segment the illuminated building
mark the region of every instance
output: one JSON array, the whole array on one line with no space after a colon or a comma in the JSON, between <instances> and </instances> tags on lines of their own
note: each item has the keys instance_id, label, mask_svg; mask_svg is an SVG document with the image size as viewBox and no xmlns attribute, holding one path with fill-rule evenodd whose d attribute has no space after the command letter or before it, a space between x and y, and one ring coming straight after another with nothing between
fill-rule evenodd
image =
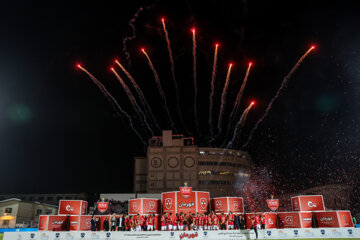
<instances>
[{"instance_id":1,"label":"illuminated building","mask_svg":"<svg viewBox=\"0 0 360 240\"><path fill-rule=\"evenodd\" d=\"M158 193L177 190L182 185L186 182L195 190L209 191L212 197L219 196L228 196L235 195L235 191L234 184L241 178L245 181L249 176L250 169L252 166L252 161L250 157L246 152L230 149L200 147L194 144L194 139L191 137L185 137L182 135L173 135L171 130L165 130L161 136L152 137L149 141L146 157L135 157L134 188L135 193L147 192L148 193Z\"/></svg>"}]
</instances>

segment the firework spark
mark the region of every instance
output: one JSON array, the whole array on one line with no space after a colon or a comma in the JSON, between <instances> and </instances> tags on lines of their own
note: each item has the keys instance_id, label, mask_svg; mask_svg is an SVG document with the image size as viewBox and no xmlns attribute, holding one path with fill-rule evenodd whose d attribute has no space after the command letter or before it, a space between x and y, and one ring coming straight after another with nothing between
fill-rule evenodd
<instances>
[{"instance_id":1,"label":"firework spark","mask_svg":"<svg viewBox=\"0 0 360 240\"><path fill-rule=\"evenodd\" d=\"M224 113L226 104L226 98L229 84L230 80L231 70L233 65L234 64L230 63L228 69L226 77L226 79L222 94L221 99L220 113L219 113L217 129L218 127L218 134L222 133L221 132L221 129L223 118Z\"/></svg>"},{"instance_id":2,"label":"firework spark","mask_svg":"<svg viewBox=\"0 0 360 240\"><path fill-rule=\"evenodd\" d=\"M141 135L136 129L134 126L132 119L128 113L121 108L121 107L116 100L108 91L102 83L95 77L83 67L79 64L77 64L77 67L87 74L93 82L93 83L97 85L97 86L104 95L113 106L117 114L121 116L120 113L124 115L128 119L130 126L136 135L137 135L144 145L145 147L147 144L146 142Z\"/></svg>"},{"instance_id":3,"label":"firework spark","mask_svg":"<svg viewBox=\"0 0 360 240\"><path fill-rule=\"evenodd\" d=\"M249 106L245 109L235 127L235 128L232 139L229 142L226 147L227 148L232 148L233 145L238 137L240 132L241 132L242 127L244 126L249 112L255 103L256 102L252 101Z\"/></svg>"},{"instance_id":4,"label":"firework spark","mask_svg":"<svg viewBox=\"0 0 360 240\"><path fill-rule=\"evenodd\" d=\"M251 68L253 64L252 62L249 62L247 70L241 86L237 95L235 103L229 118L230 120L228 123L227 129L222 146L226 144L225 143L232 128L234 121L238 118L238 114L240 107L241 100L246 86L250 71Z\"/></svg>"},{"instance_id":5,"label":"firework spark","mask_svg":"<svg viewBox=\"0 0 360 240\"><path fill-rule=\"evenodd\" d=\"M199 131L198 115L197 106L197 91L198 93L197 84L197 67L196 58L197 60L196 54L196 50L197 46L196 41L196 29L194 26L191 30L192 34L192 40L193 46L192 50L193 60L193 72L194 90L194 113L195 123L197 131Z\"/></svg>"},{"instance_id":6,"label":"firework spark","mask_svg":"<svg viewBox=\"0 0 360 240\"><path fill-rule=\"evenodd\" d=\"M179 97L179 92L178 87L175 76L175 72L174 61L171 46L169 37L165 22L165 18L161 18L161 20L165 37L166 42L167 44L167 48L169 56L171 71L173 83L175 89L176 105L176 106L180 120L181 123L186 130L186 128L184 121L183 116L184 115L182 115L179 103L180 102ZM188 130L185 131L189 132L188 131Z\"/></svg>"},{"instance_id":7,"label":"firework spark","mask_svg":"<svg viewBox=\"0 0 360 240\"><path fill-rule=\"evenodd\" d=\"M159 133L161 130L154 115L150 106L143 93L143 92L137 83L131 75L123 66L118 60L115 60L115 62L121 69L125 74L131 82L134 87L143 106L146 112L150 115L155 126Z\"/></svg>"},{"instance_id":8,"label":"firework spark","mask_svg":"<svg viewBox=\"0 0 360 240\"><path fill-rule=\"evenodd\" d=\"M156 83L158 90L162 99L162 103L163 107L167 114L171 124L171 127L176 131L177 131L170 113L168 107L166 98L162 88L160 80L157 72L149 56L144 48L141 49L141 50L143 54L144 54L148 61L149 66L151 69L153 73Z\"/></svg>"},{"instance_id":9,"label":"firework spark","mask_svg":"<svg viewBox=\"0 0 360 240\"><path fill-rule=\"evenodd\" d=\"M139 118L139 119L143 120L146 127L149 131L152 137L153 135L154 137L154 133L150 127L147 121L146 115L145 114L141 109L138 104L135 98L131 92L129 88L124 81L115 70L112 66L111 70L119 81L128 97L133 107Z\"/></svg>"},{"instance_id":10,"label":"firework spark","mask_svg":"<svg viewBox=\"0 0 360 240\"><path fill-rule=\"evenodd\" d=\"M213 102L215 83L215 79L217 66L217 62L218 50L219 44L217 43L216 42L215 47L213 62L212 74L211 81L211 92L209 98L210 105L209 108L209 116L210 134L212 138L213 136L213 126L212 122L213 114Z\"/></svg>"},{"instance_id":11,"label":"firework spark","mask_svg":"<svg viewBox=\"0 0 360 240\"><path fill-rule=\"evenodd\" d=\"M286 89L288 83L290 79L295 72L300 66L301 64L304 60L316 47L317 46L313 45L304 53L292 68L289 73L285 76L280 87L273 98L271 100L266 109L264 113L261 117L257 122L254 127L251 131L249 136L246 142L242 147L243 148L247 146L251 140L253 136L254 133L260 124L265 118L268 114L271 109L274 102L280 95L284 89Z\"/></svg>"}]
</instances>

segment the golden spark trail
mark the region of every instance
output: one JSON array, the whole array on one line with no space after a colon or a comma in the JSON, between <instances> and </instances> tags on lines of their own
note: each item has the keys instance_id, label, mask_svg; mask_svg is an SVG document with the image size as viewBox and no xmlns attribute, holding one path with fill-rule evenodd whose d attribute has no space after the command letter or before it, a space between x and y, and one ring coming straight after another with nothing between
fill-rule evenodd
<instances>
[{"instance_id":1,"label":"golden spark trail","mask_svg":"<svg viewBox=\"0 0 360 240\"><path fill-rule=\"evenodd\" d=\"M241 100L246 86L250 71L252 66L252 62L249 62L247 70L241 86L237 95L234 106L230 115L230 116L226 132L222 146L224 145L227 140L229 134L233 126L234 121L238 118L238 114L240 107Z\"/></svg>"},{"instance_id":2,"label":"golden spark trail","mask_svg":"<svg viewBox=\"0 0 360 240\"><path fill-rule=\"evenodd\" d=\"M216 42L215 47L213 62L212 74L211 81L211 92L209 98L210 105L209 108L209 116L210 134L212 138L213 136L213 122L212 124L213 118L213 102L215 83L215 78L216 74L217 64L218 48L219 44L218 45Z\"/></svg>"},{"instance_id":3,"label":"golden spark trail","mask_svg":"<svg viewBox=\"0 0 360 240\"><path fill-rule=\"evenodd\" d=\"M243 148L247 146L251 140L253 136L254 133L260 124L265 118L268 114L271 109L274 102L280 95L285 88L286 90L287 85L289 81L292 76L300 66L301 64L305 59L311 52L311 51L315 49L315 46L311 46L301 57L292 68L289 73L285 76L280 87L273 98L271 100L266 109L264 113L261 117L257 122L254 127L251 131L249 137L246 142L242 147Z\"/></svg>"},{"instance_id":4,"label":"golden spark trail","mask_svg":"<svg viewBox=\"0 0 360 240\"><path fill-rule=\"evenodd\" d=\"M228 69L226 77L226 79L222 94L221 99L220 113L219 113L217 129L218 127L218 134L220 134L221 130L222 123L224 111L225 111L226 102L226 98L229 84L231 72L232 66L234 64L230 63Z\"/></svg>"},{"instance_id":5,"label":"golden spark trail","mask_svg":"<svg viewBox=\"0 0 360 240\"><path fill-rule=\"evenodd\" d=\"M199 131L198 115L197 106L197 72L196 57L196 46L197 48L196 41L196 29L194 28L191 29L192 33L192 38L193 46L192 50L193 60L193 71L194 89L194 116L195 120L196 130Z\"/></svg>"},{"instance_id":6,"label":"golden spark trail","mask_svg":"<svg viewBox=\"0 0 360 240\"><path fill-rule=\"evenodd\" d=\"M226 147L227 148L232 148L232 147L234 143L238 137L242 127L244 126L249 112L255 103L256 102L252 101L249 106L245 109L236 125L233 135L232 140L230 140Z\"/></svg>"},{"instance_id":7,"label":"golden spark trail","mask_svg":"<svg viewBox=\"0 0 360 240\"><path fill-rule=\"evenodd\" d=\"M175 87L176 106L180 120L181 123L186 130L186 128L185 123L181 111L179 103L179 91L175 76L175 72L173 56L171 48L170 41L164 18L161 19L164 33L166 42L167 44L167 48L169 56L171 71L173 81L174 89ZM188 130L185 131L189 132Z\"/></svg>"},{"instance_id":8,"label":"golden spark trail","mask_svg":"<svg viewBox=\"0 0 360 240\"><path fill-rule=\"evenodd\" d=\"M161 133L161 130L154 115L150 106L147 100L146 100L142 90L141 89L129 72L128 72L118 60L115 60L115 62L121 69L131 82L134 87L143 106L146 112L150 115L155 126L159 133Z\"/></svg>"},{"instance_id":9,"label":"golden spark trail","mask_svg":"<svg viewBox=\"0 0 360 240\"><path fill-rule=\"evenodd\" d=\"M153 73L158 90L162 99L162 103L163 107L167 114L171 124L171 126L177 133L177 131L170 113L168 107L166 98L162 88L160 80L156 70L149 56L143 47L141 50L146 57L148 61L149 66Z\"/></svg>"},{"instance_id":10,"label":"golden spark trail","mask_svg":"<svg viewBox=\"0 0 360 240\"><path fill-rule=\"evenodd\" d=\"M140 120L143 120L147 129L148 129L152 137L153 135L154 137L154 133L150 127L147 121L146 116L139 106L135 98L131 92L129 88L124 81L115 70L114 68L111 68L111 70L119 81L128 97L134 109Z\"/></svg>"},{"instance_id":11,"label":"golden spark trail","mask_svg":"<svg viewBox=\"0 0 360 240\"><path fill-rule=\"evenodd\" d=\"M110 94L102 83L95 77L79 64L78 63L77 67L87 74L93 82L93 83L97 85L97 86L100 90L105 96L108 100L113 106L116 112L119 116L121 116L120 114L121 112L124 116L125 115L129 122L130 126L136 135L137 135L144 145L145 146L147 146L147 144L144 140L140 133L138 132L134 126L132 119L129 114L125 111L123 110L114 97Z\"/></svg>"}]
</instances>

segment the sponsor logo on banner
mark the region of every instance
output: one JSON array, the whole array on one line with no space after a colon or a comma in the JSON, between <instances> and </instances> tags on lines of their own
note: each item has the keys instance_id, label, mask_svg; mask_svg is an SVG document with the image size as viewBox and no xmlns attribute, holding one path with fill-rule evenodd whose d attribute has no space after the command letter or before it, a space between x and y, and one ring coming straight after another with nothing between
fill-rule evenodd
<instances>
[{"instance_id":1,"label":"sponsor logo on banner","mask_svg":"<svg viewBox=\"0 0 360 240\"><path fill-rule=\"evenodd\" d=\"M167 209L171 209L172 207L172 198L166 198L165 201L165 206Z\"/></svg>"},{"instance_id":2,"label":"sponsor logo on banner","mask_svg":"<svg viewBox=\"0 0 360 240\"><path fill-rule=\"evenodd\" d=\"M178 204L179 209L180 208L184 207L189 208L195 206L195 203L194 202L188 203L186 203L182 202Z\"/></svg>"},{"instance_id":3,"label":"sponsor logo on banner","mask_svg":"<svg viewBox=\"0 0 360 240\"><path fill-rule=\"evenodd\" d=\"M98 202L97 205L97 210L102 213L106 212L107 211L109 206L109 202Z\"/></svg>"},{"instance_id":4,"label":"sponsor logo on banner","mask_svg":"<svg viewBox=\"0 0 360 240\"><path fill-rule=\"evenodd\" d=\"M285 218L285 222L288 224L293 224L293 217L291 216L286 216Z\"/></svg>"},{"instance_id":5,"label":"sponsor logo on banner","mask_svg":"<svg viewBox=\"0 0 360 240\"><path fill-rule=\"evenodd\" d=\"M106 237L109 238L111 235L111 233L106 233Z\"/></svg>"},{"instance_id":6,"label":"sponsor logo on banner","mask_svg":"<svg viewBox=\"0 0 360 240\"><path fill-rule=\"evenodd\" d=\"M43 240L48 240L49 238L49 237L46 233L42 233L41 235L40 233L40 239Z\"/></svg>"},{"instance_id":7,"label":"sponsor logo on banner","mask_svg":"<svg viewBox=\"0 0 360 240\"><path fill-rule=\"evenodd\" d=\"M268 236L271 236L272 232L270 230L266 232Z\"/></svg>"},{"instance_id":8,"label":"sponsor logo on banner","mask_svg":"<svg viewBox=\"0 0 360 240\"><path fill-rule=\"evenodd\" d=\"M308 201L307 205L311 208L313 208L317 207L316 203L311 202L313 201Z\"/></svg>"},{"instance_id":9,"label":"sponsor logo on banner","mask_svg":"<svg viewBox=\"0 0 360 240\"><path fill-rule=\"evenodd\" d=\"M137 211L137 202L133 202L132 207L133 211Z\"/></svg>"},{"instance_id":10,"label":"sponsor logo on banner","mask_svg":"<svg viewBox=\"0 0 360 240\"><path fill-rule=\"evenodd\" d=\"M60 237L60 233L56 233L55 235L57 239L58 238Z\"/></svg>"},{"instance_id":11,"label":"sponsor logo on banner","mask_svg":"<svg viewBox=\"0 0 360 240\"><path fill-rule=\"evenodd\" d=\"M91 235L91 239L93 240L97 240L100 239L100 236L95 233L92 233Z\"/></svg>"},{"instance_id":12,"label":"sponsor logo on banner","mask_svg":"<svg viewBox=\"0 0 360 240\"><path fill-rule=\"evenodd\" d=\"M267 199L266 201L268 206L272 211L276 211L278 209L279 205L279 199Z\"/></svg>"},{"instance_id":13,"label":"sponsor logo on banner","mask_svg":"<svg viewBox=\"0 0 360 240\"><path fill-rule=\"evenodd\" d=\"M341 236L341 232L340 232L335 229L334 228L331 232L333 236Z\"/></svg>"},{"instance_id":14,"label":"sponsor logo on banner","mask_svg":"<svg viewBox=\"0 0 360 240\"><path fill-rule=\"evenodd\" d=\"M299 234L298 230L295 230L293 231L295 236L298 236L298 232Z\"/></svg>"},{"instance_id":15,"label":"sponsor logo on banner","mask_svg":"<svg viewBox=\"0 0 360 240\"><path fill-rule=\"evenodd\" d=\"M287 237L287 233L281 230L279 230L278 233L280 237Z\"/></svg>"},{"instance_id":16,"label":"sponsor logo on banner","mask_svg":"<svg viewBox=\"0 0 360 240\"><path fill-rule=\"evenodd\" d=\"M237 211L239 210L239 202L237 201L233 201L234 210Z\"/></svg>"},{"instance_id":17,"label":"sponsor logo on banner","mask_svg":"<svg viewBox=\"0 0 360 240\"><path fill-rule=\"evenodd\" d=\"M81 233L80 235L82 239L83 238L85 237L85 233Z\"/></svg>"},{"instance_id":18,"label":"sponsor logo on banner","mask_svg":"<svg viewBox=\"0 0 360 240\"><path fill-rule=\"evenodd\" d=\"M350 235L354 234L353 233L353 230L352 229L348 229L349 236Z\"/></svg>"},{"instance_id":19,"label":"sponsor logo on banner","mask_svg":"<svg viewBox=\"0 0 360 240\"><path fill-rule=\"evenodd\" d=\"M312 222L312 218L303 218L302 220L305 222Z\"/></svg>"},{"instance_id":20,"label":"sponsor logo on banner","mask_svg":"<svg viewBox=\"0 0 360 240\"><path fill-rule=\"evenodd\" d=\"M269 218L268 221L269 224L272 225L274 224L271 218Z\"/></svg>"},{"instance_id":21,"label":"sponsor logo on banner","mask_svg":"<svg viewBox=\"0 0 360 240\"><path fill-rule=\"evenodd\" d=\"M330 222L334 219L331 217L323 217L319 219L321 220L319 221L324 222Z\"/></svg>"},{"instance_id":22,"label":"sponsor logo on banner","mask_svg":"<svg viewBox=\"0 0 360 240\"><path fill-rule=\"evenodd\" d=\"M72 240L75 238L70 234L72 233L66 233L65 235L65 239L68 240Z\"/></svg>"},{"instance_id":23,"label":"sponsor logo on banner","mask_svg":"<svg viewBox=\"0 0 360 240\"><path fill-rule=\"evenodd\" d=\"M207 203L208 203L206 198L200 198L200 205L202 209L206 209L207 207Z\"/></svg>"},{"instance_id":24,"label":"sponsor logo on banner","mask_svg":"<svg viewBox=\"0 0 360 240\"><path fill-rule=\"evenodd\" d=\"M193 233L189 233L183 232L185 233L182 233L179 235L180 239L184 239L185 238L190 239L194 239L198 237L198 233L197 232Z\"/></svg>"},{"instance_id":25,"label":"sponsor logo on banner","mask_svg":"<svg viewBox=\"0 0 360 240\"><path fill-rule=\"evenodd\" d=\"M66 211L70 212L74 210L71 206L72 205L66 205L66 208L65 206Z\"/></svg>"},{"instance_id":26,"label":"sponsor logo on banner","mask_svg":"<svg viewBox=\"0 0 360 240\"><path fill-rule=\"evenodd\" d=\"M170 236L173 237L174 236L174 232L170 232Z\"/></svg>"},{"instance_id":27,"label":"sponsor logo on banner","mask_svg":"<svg viewBox=\"0 0 360 240\"><path fill-rule=\"evenodd\" d=\"M215 205L218 210L221 210L222 208L222 201L221 200L217 200L216 202L215 200Z\"/></svg>"},{"instance_id":28,"label":"sponsor logo on banner","mask_svg":"<svg viewBox=\"0 0 360 240\"><path fill-rule=\"evenodd\" d=\"M149 209L154 209L156 205L155 201L149 201L148 205Z\"/></svg>"},{"instance_id":29,"label":"sponsor logo on banner","mask_svg":"<svg viewBox=\"0 0 360 240\"><path fill-rule=\"evenodd\" d=\"M186 199L190 197L192 192L192 187L180 187L179 190L180 188L180 193L183 198Z\"/></svg>"},{"instance_id":30,"label":"sponsor logo on banner","mask_svg":"<svg viewBox=\"0 0 360 240\"><path fill-rule=\"evenodd\" d=\"M33 232L31 235L30 233L30 238L34 238L35 236L35 234Z\"/></svg>"},{"instance_id":31,"label":"sponsor logo on banner","mask_svg":"<svg viewBox=\"0 0 360 240\"><path fill-rule=\"evenodd\" d=\"M321 229L320 232L322 235L326 235L324 234L326 233L324 229Z\"/></svg>"},{"instance_id":32,"label":"sponsor logo on banner","mask_svg":"<svg viewBox=\"0 0 360 240\"><path fill-rule=\"evenodd\" d=\"M309 230L305 230L305 236L309 237L313 237L314 235L314 233Z\"/></svg>"}]
</instances>

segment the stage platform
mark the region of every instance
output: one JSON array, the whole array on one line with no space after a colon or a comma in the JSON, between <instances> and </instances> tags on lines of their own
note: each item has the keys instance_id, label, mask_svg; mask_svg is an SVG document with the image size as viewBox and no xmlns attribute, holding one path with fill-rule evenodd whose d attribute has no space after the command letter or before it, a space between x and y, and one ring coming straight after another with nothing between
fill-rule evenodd
<instances>
[{"instance_id":1,"label":"stage platform","mask_svg":"<svg viewBox=\"0 0 360 240\"><path fill-rule=\"evenodd\" d=\"M41 231L37 232L6 232L4 235L4 240L133 240L138 239L161 240L165 239L174 240L201 239L212 240L219 240L224 239L228 240L251 239L256 239L255 234L253 230L226 230L224 231L170 231L138 232L96 232L82 231L60 232ZM259 235L259 239L310 239L319 238L323 239L330 238L356 238L360 239L360 228L303 228L301 229L272 229L258 230Z\"/></svg>"}]
</instances>

